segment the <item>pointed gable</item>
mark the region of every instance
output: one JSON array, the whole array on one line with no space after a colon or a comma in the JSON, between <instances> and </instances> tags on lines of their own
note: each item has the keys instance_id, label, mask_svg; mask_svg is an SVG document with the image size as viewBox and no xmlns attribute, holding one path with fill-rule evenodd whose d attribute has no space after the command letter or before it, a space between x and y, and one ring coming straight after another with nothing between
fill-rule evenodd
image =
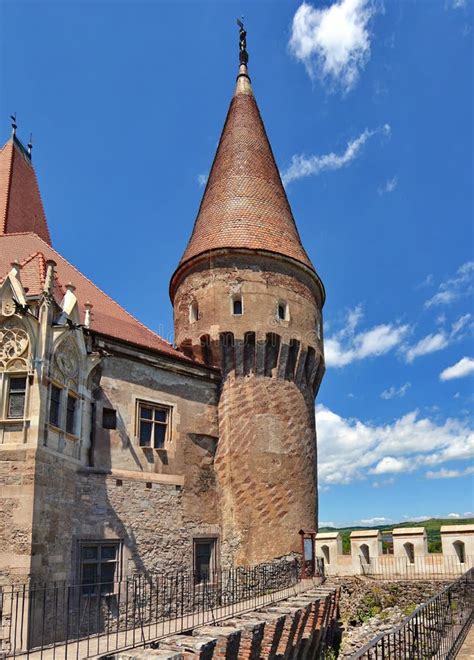
<instances>
[{"instance_id":1,"label":"pointed gable","mask_svg":"<svg viewBox=\"0 0 474 660\"><path fill-rule=\"evenodd\" d=\"M0 235L24 232L33 232L50 245L51 241L37 181L35 172L30 157L19 140L14 135L0 151Z\"/></svg>"},{"instance_id":2,"label":"pointed gable","mask_svg":"<svg viewBox=\"0 0 474 660\"><path fill-rule=\"evenodd\" d=\"M289 257L315 270L302 245L298 232L251 86L246 65L241 65L234 96L231 103L207 184L190 240L179 266L196 256L216 249L233 248L263 250Z\"/></svg>"}]
</instances>

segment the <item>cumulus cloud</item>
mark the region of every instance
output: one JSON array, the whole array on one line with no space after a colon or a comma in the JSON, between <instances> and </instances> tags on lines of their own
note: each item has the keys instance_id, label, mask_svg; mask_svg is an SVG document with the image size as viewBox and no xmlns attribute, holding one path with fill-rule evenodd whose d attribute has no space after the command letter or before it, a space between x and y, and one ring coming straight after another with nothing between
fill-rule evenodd
<instances>
[{"instance_id":1,"label":"cumulus cloud","mask_svg":"<svg viewBox=\"0 0 474 660\"><path fill-rule=\"evenodd\" d=\"M383 425L376 425L352 418L344 418L323 405L318 405L316 415L318 433L319 477L321 484L347 484L355 480L365 479L370 474L389 474L412 471L421 467L431 468L455 460L468 460L474 458L474 433L467 421L449 418L443 422L436 422L428 417L421 417L418 411L412 411L391 423Z\"/></svg>"},{"instance_id":2,"label":"cumulus cloud","mask_svg":"<svg viewBox=\"0 0 474 660\"><path fill-rule=\"evenodd\" d=\"M468 467L463 470L453 469L447 469L443 468L439 470L435 471L427 471L425 475L427 479L437 479L456 478L469 475L474 473L474 467Z\"/></svg>"},{"instance_id":3,"label":"cumulus cloud","mask_svg":"<svg viewBox=\"0 0 474 660\"><path fill-rule=\"evenodd\" d=\"M371 357L383 355L399 345L408 334L410 330L409 325L389 324L380 324L368 330L356 333L356 329L363 315L362 308L358 306L348 312L345 324L342 330L325 340L325 357L327 366L338 367L343 367L355 361Z\"/></svg>"},{"instance_id":4,"label":"cumulus cloud","mask_svg":"<svg viewBox=\"0 0 474 660\"><path fill-rule=\"evenodd\" d=\"M428 308L435 306L449 304L462 297L470 295L473 291L474 265L474 261L468 261L458 268L455 275L440 284L437 293L425 302L425 307Z\"/></svg>"},{"instance_id":5,"label":"cumulus cloud","mask_svg":"<svg viewBox=\"0 0 474 660\"><path fill-rule=\"evenodd\" d=\"M410 381L406 383L398 388L392 386L381 393L381 398L388 400L395 398L400 398L404 396L411 385Z\"/></svg>"},{"instance_id":6,"label":"cumulus cloud","mask_svg":"<svg viewBox=\"0 0 474 660\"><path fill-rule=\"evenodd\" d=\"M311 79L317 78L331 90L341 89L345 93L349 92L356 84L362 71L370 58L370 36L369 25L377 10L375 3L369 0L340 0L327 7L318 9L305 2L300 5L293 18L289 48L294 57L305 65L306 70Z\"/></svg>"},{"instance_id":7,"label":"cumulus cloud","mask_svg":"<svg viewBox=\"0 0 474 660\"><path fill-rule=\"evenodd\" d=\"M303 154L292 156L291 163L287 169L282 174L282 180L285 185L297 179L313 175L317 175L325 171L338 170L348 165L358 156L366 142L373 136L378 133L389 136L391 132L390 126L386 123L384 126L373 130L366 129L356 138L348 142L345 150L339 154L332 152L328 154L307 156Z\"/></svg>"},{"instance_id":8,"label":"cumulus cloud","mask_svg":"<svg viewBox=\"0 0 474 660\"><path fill-rule=\"evenodd\" d=\"M453 365L443 370L440 374L440 380L445 381L468 376L474 374L474 359L469 357L464 357Z\"/></svg>"},{"instance_id":9,"label":"cumulus cloud","mask_svg":"<svg viewBox=\"0 0 474 660\"><path fill-rule=\"evenodd\" d=\"M398 182L398 178L399 177L395 176L391 179L387 180L385 184L381 187L378 190L379 194L382 195L387 193L391 193L397 188Z\"/></svg>"}]
</instances>

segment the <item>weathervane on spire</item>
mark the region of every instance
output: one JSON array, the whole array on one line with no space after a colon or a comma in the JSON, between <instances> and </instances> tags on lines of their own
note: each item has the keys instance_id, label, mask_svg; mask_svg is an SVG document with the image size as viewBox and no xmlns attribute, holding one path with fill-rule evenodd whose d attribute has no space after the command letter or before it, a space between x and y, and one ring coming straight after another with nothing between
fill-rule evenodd
<instances>
[{"instance_id":1,"label":"weathervane on spire","mask_svg":"<svg viewBox=\"0 0 474 660\"><path fill-rule=\"evenodd\" d=\"M14 114L10 115L12 130L12 136L13 138L16 134L17 126L16 111Z\"/></svg>"},{"instance_id":2,"label":"weathervane on spire","mask_svg":"<svg viewBox=\"0 0 474 660\"><path fill-rule=\"evenodd\" d=\"M241 65L247 65L249 57L246 48L246 38L247 34L243 22L243 15L241 19L237 19L237 23L239 27L239 37L240 41L239 46L239 60Z\"/></svg>"}]
</instances>

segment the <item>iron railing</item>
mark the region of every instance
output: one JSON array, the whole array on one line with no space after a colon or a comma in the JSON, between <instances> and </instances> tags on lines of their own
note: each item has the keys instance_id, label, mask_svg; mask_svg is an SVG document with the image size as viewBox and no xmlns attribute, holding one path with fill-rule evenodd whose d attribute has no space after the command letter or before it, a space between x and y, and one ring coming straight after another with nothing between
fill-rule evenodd
<instances>
[{"instance_id":1,"label":"iron railing","mask_svg":"<svg viewBox=\"0 0 474 660\"><path fill-rule=\"evenodd\" d=\"M89 584L47 583L2 587L0 595L0 657L27 657L33 660L44 657L57 659L93 657L146 644L167 636L184 632L198 626L215 622L289 597L297 593L296 586L300 579L300 566L298 561L281 561L276 563L214 571L199 581L193 573L152 574L129 577L119 581ZM322 562L317 563L318 574L322 577L323 567Z\"/></svg>"},{"instance_id":2,"label":"iron railing","mask_svg":"<svg viewBox=\"0 0 474 660\"><path fill-rule=\"evenodd\" d=\"M473 619L474 605L474 569L470 569L461 577L425 603L416 608L412 615L404 619L400 625L389 631L376 637L350 658L382 659L387 660L394 659L425 660L429 659L438 660L455 658Z\"/></svg>"},{"instance_id":3,"label":"iron railing","mask_svg":"<svg viewBox=\"0 0 474 660\"><path fill-rule=\"evenodd\" d=\"M390 555L384 555L377 557L371 557L368 562L361 554L360 558L362 575L379 579L395 580L400 579L448 579L462 576L466 571L474 566L474 556L466 556L462 563L456 555L429 554L422 556L416 556L411 560L407 557L401 557Z\"/></svg>"}]
</instances>

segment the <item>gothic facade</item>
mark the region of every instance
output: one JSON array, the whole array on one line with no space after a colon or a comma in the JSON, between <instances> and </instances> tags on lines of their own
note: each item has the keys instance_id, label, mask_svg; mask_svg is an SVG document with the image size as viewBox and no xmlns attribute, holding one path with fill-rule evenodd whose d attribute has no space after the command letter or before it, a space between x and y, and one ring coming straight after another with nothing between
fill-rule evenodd
<instances>
[{"instance_id":1,"label":"gothic facade","mask_svg":"<svg viewBox=\"0 0 474 660\"><path fill-rule=\"evenodd\" d=\"M30 579L45 581L64 580L83 584L108 583L125 575L184 568L194 571L197 581L213 567L267 562L300 550L299 529L314 530L317 523L315 397L324 372L322 321L324 288L302 245L254 97L245 59L241 59L236 88L188 246L171 280L170 293L174 310L175 346L168 343L121 308L53 248L29 151L14 134L0 152L0 585Z\"/></svg>"}]
</instances>

